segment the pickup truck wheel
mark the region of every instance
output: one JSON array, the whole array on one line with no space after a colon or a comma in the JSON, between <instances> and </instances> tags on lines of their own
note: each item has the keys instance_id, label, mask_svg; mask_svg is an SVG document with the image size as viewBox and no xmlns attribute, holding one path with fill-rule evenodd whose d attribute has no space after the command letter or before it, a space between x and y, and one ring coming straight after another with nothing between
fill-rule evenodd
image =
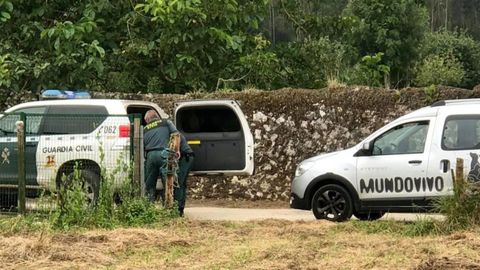
<instances>
[{"instance_id":1,"label":"pickup truck wheel","mask_svg":"<svg viewBox=\"0 0 480 270\"><path fill-rule=\"evenodd\" d=\"M330 184L321 187L316 191L313 197L312 202L312 209L314 216L318 219L324 219L336 222L340 222L348 220L352 216L353 208L352 200L350 194L342 187L338 185L334 184Z\"/></svg>"},{"instance_id":2,"label":"pickup truck wheel","mask_svg":"<svg viewBox=\"0 0 480 270\"><path fill-rule=\"evenodd\" d=\"M16 211L18 204L18 190L16 189L1 189L0 192L0 211L5 211L9 212L12 211Z\"/></svg>"},{"instance_id":3,"label":"pickup truck wheel","mask_svg":"<svg viewBox=\"0 0 480 270\"><path fill-rule=\"evenodd\" d=\"M87 201L90 204L94 204L98 200L100 188L100 178L98 174L89 170L81 170L79 176L75 176L75 172L72 172L67 176L68 186L71 187L75 178L77 178L81 180L83 180L82 185L83 190L84 190L86 195Z\"/></svg>"},{"instance_id":4,"label":"pickup truck wheel","mask_svg":"<svg viewBox=\"0 0 480 270\"><path fill-rule=\"evenodd\" d=\"M366 213L355 213L354 216L358 219L362 221L372 221L377 220L384 216L385 213L383 212L370 212Z\"/></svg>"}]
</instances>

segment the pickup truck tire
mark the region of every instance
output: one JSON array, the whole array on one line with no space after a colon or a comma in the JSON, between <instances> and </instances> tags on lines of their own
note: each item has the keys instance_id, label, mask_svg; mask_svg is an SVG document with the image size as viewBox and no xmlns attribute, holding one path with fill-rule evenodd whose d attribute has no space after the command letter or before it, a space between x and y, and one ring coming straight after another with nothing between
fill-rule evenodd
<instances>
[{"instance_id":1,"label":"pickup truck tire","mask_svg":"<svg viewBox=\"0 0 480 270\"><path fill-rule=\"evenodd\" d=\"M372 221L377 220L384 216L385 213L383 212L369 212L365 213L355 213L354 216L358 219L362 221Z\"/></svg>"},{"instance_id":2,"label":"pickup truck tire","mask_svg":"<svg viewBox=\"0 0 480 270\"><path fill-rule=\"evenodd\" d=\"M18 190L16 189L12 189L6 188L8 189L0 189L0 211L5 212L7 212L16 211L18 204Z\"/></svg>"},{"instance_id":3,"label":"pickup truck tire","mask_svg":"<svg viewBox=\"0 0 480 270\"><path fill-rule=\"evenodd\" d=\"M314 216L318 219L325 219L331 221L338 222L342 222L348 220L352 216L353 210L352 198L346 189L339 185L333 184L328 184L319 188L315 193L312 200L312 209Z\"/></svg>"},{"instance_id":4,"label":"pickup truck tire","mask_svg":"<svg viewBox=\"0 0 480 270\"><path fill-rule=\"evenodd\" d=\"M88 170L80 170L78 178L83 180L82 187L84 190L86 194L87 200L89 204L95 204L97 201L99 196L100 188L100 176L96 173L92 171ZM69 186L72 187L73 181L75 180L76 176L75 177L75 172L71 172L67 177Z\"/></svg>"}]
</instances>

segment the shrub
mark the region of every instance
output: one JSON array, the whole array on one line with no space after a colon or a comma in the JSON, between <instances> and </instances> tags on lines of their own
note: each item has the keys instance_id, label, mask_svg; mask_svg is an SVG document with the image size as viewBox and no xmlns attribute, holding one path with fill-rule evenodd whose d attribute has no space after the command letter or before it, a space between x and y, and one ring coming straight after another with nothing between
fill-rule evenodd
<instances>
[{"instance_id":1,"label":"shrub","mask_svg":"<svg viewBox=\"0 0 480 270\"><path fill-rule=\"evenodd\" d=\"M445 231L449 231L461 229L467 229L467 228L480 225L480 190L478 185L467 181L457 181L454 190L454 195L450 196L442 197L435 202L436 211L446 216L443 225Z\"/></svg>"},{"instance_id":2,"label":"shrub","mask_svg":"<svg viewBox=\"0 0 480 270\"><path fill-rule=\"evenodd\" d=\"M415 81L418 86L439 85L460 85L465 77L465 72L462 65L453 55L450 54L445 56L435 55L425 59L423 61L417 68L416 77Z\"/></svg>"},{"instance_id":3,"label":"shrub","mask_svg":"<svg viewBox=\"0 0 480 270\"><path fill-rule=\"evenodd\" d=\"M345 76L344 80L346 80L349 84L358 85L365 85L375 87L380 87L384 86L388 88L389 87L389 83L390 67L382 63L382 58L384 54L381 52L371 56L369 55L363 57L360 63L356 64L353 68L344 75Z\"/></svg>"},{"instance_id":4,"label":"shrub","mask_svg":"<svg viewBox=\"0 0 480 270\"><path fill-rule=\"evenodd\" d=\"M480 82L480 43L476 42L473 38L462 32L441 31L441 32L428 33L425 37L420 47L420 65L421 65L433 57L437 59L429 65L438 64L441 62L441 58L448 58L443 61L444 68L449 67L454 70L457 69L458 73L458 66L462 66L464 71L464 75L459 83L451 86L458 86L468 88L472 88Z\"/></svg>"}]
</instances>

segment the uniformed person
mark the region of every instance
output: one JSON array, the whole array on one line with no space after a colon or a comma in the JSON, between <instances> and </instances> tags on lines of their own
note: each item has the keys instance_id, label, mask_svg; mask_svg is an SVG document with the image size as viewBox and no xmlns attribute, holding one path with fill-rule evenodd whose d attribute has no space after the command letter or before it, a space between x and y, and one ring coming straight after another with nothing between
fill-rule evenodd
<instances>
[{"instance_id":1,"label":"uniformed person","mask_svg":"<svg viewBox=\"0 0 480 270\"><path fill-rule=\"evenodd\" d=\"M146 154L146 169L145 185L148 198L151 202L155 201L156 182L159 176L163 179L165 178L161 173L162 168L166 165L165 151L169 146L170 134L176 134L177 146L179 142L179 134L176 128L172 122L166 119L161 119L157 112L154 110L149 110L145 115L146 125L144 129L144 147ZM177 153L177 157L179 157L179 153Z\"/></svg>"},{"instance_id":2,"label":"uniformed person","mask_svg":"<svg viewBox=\"0 0 480 270\"><path fill-rule=\"evenodd\" d=\"M178 186L175 187L174 192L174 197L178 204L178 209L181 216L183 216L186 198L187 192L187 178L193 164L194 158L194 153L190 146L189 146L185 137L183 134L180 134L180 156L179 163L178 182Z\"/></svg>"}]
</instances>

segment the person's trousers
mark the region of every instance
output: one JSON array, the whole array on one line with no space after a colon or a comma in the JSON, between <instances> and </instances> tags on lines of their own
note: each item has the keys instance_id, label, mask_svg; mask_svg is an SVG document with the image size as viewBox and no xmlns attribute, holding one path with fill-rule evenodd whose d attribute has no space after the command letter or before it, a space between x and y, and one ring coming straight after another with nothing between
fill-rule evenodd
<instances>
[{"instance_id":1,"label":"person's trousers","mask_svg":"<svg viewBox=\"0 0 480 270\"><path fill-rule=\"evenodd\" d=\"M145 177L145 186L147 194L149 201L153 202L155 201L156 183L159 176L163 179L164 177L161 173L161 168L165 165L166 161L162 156L162 150L155 150L147 153L146 164L145 168L146 172Z\"/></svg>"},{"instance_id":2,"label":"person's trousers","mask_svg":"<svg viewBox=\"0 0 480 270\"><path fill-rule=\"evenodd\" d=\"M178 187L175 187L174 192L174 199L178 202L178 206L180 211L183 211L185 204L187 193L187 178L193 164L194 158L193 156L184 157L186 156L180 158L179 163L179 169L177 177L178 181Z\"/></svg>"}]
</instances>

